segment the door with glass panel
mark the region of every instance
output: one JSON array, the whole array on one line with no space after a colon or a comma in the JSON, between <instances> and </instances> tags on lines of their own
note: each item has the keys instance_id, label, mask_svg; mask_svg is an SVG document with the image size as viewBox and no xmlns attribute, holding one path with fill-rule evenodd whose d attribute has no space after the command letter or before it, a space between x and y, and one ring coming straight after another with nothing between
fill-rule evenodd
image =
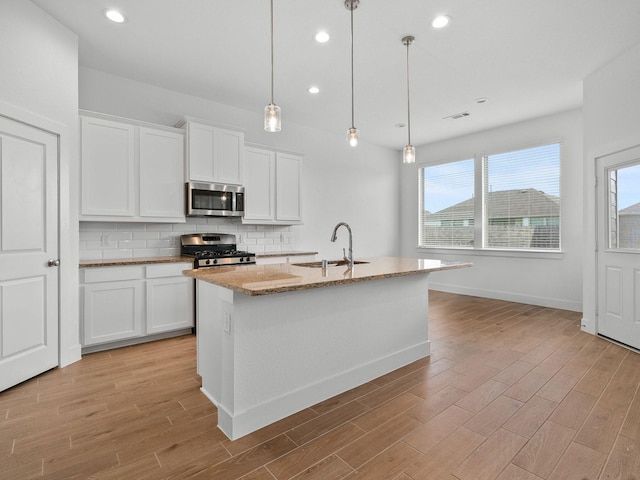
<instances>
[{"instance_id":1,"label":"door with glass panel","mask_svg":"<svg viewBox=\"0 0 640 480\"><path fill-rule=\"evenodd\" d=\"M597 233L598 237L597 286L598 294L597 311L597 330L599 334L640 350L640 145L626 150L602 157L597 160Z\"/></svg>"}]
</instances>

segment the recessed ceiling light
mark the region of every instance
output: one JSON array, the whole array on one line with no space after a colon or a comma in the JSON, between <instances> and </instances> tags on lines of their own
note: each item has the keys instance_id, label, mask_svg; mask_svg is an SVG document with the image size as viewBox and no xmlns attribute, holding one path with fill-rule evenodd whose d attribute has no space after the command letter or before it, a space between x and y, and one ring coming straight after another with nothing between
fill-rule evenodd
<instances>
[{"instance_id":1,"label":"recessed ceiling light","mask_svg":"<svg viewBox=\"0 0 640 480\"><path fill-rule=\"evenodd\" d=\"M450 23L451 19L452 18L446 15L440 15L436 17L435 17L432 22L432 26L435 28L442 28L446 26Z\"/></svg>"},{"instance_id":2,"label":"recessed ceiling light","mask_svg":"<svg viewBox=\"0 0 640 480\"><path fill-rule=\"evenodd\" d=\"M407 125L404 123L400 123L402 122L395 124L395 127L398 128L403 128Z\"/></svg>"},{"instance_id":3,"label":"recessed ceiling light","mask_svg":"<svg viewBox=\"0 0 640 480\"><path fill-rule=\"evenodd\" d=\"M488 100L489 99L485 97L482 97L475 99L475 103L480 104L486 103Z\"/></svg>"},{"instance_id":4,"label":"recessed ceiling light","mask_svg":"<svg viewBox=\"0 0 640 480\"><path fill-rule=\"evenodd\" d=\"M111 21L115 23L121 23L125 22L125 18L123 14L120 12L112 9L110 10L105 11L105 16Z\"/></svg>"},{"instance_id":5,"label":"recessed ceiling light","mask_svg":"<svg viewBox=\"0 0 640 480\"><path fill-rule=\"evenodd\" d=\"M314 38L316 42L320 43L324 43L328 42L330 38L329 34L325 31L320 31L315 34Z\"/></svg>"},{"instance_id":6,"label":"recessed ceiling light","mask_svg":"<svg viewBox=\"0 0 640 480\"><path fill-rule=\"evenodd\" d=\"M318 94L320 90L317 86L312 86L308 88L308 92L312 94Z\"/></svg>"}]
</instances>

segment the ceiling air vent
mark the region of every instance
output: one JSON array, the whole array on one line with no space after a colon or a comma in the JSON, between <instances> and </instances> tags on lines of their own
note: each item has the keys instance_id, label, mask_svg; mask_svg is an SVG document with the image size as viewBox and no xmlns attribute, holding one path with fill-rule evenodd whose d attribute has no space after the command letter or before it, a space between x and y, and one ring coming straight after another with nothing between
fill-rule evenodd
<instances>
[{"instance_id":1,"label":"ceiling air vent","mask_svg":"<svg viewBox=\"0 0 640 480\"><path fill-rule=\"evenodd\" d=\"M442 118L445 120L451 119L455 120L466 117L470 116L470 113L468 112L460 112L462 113L458 113L445 117Z\"/></svg>"}]
</instances>

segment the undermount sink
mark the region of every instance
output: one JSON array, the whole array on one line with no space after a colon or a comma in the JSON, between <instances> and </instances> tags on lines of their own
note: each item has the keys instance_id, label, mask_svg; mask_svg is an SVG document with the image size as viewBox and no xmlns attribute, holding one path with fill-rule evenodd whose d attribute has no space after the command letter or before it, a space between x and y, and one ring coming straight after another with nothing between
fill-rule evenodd
<instances>
[{"instance_id":1,"label":"undermount sink","mask_svg":"<svg viewBox=\"0 0 640 480\"><path fill-rule=\"evenodd\" d=\"M323 268L323 261L313 261L315 262L293 263L292 265L296 266L314 268ZM326 267L344 266L349 264L346 260L331 260L326 262ZM353 261L354 265L357 264L366 264L371 262L361 261Z\"/></svg>"}]
</instances>

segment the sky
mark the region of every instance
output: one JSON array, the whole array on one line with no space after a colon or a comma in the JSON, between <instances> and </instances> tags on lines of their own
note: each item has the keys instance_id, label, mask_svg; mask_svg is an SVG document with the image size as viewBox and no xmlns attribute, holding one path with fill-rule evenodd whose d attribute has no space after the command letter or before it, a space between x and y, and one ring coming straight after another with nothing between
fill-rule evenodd
<instances>
[{"instance_id":1,"label":"sky","mask_svg":"<svg viewBox=\"0 0 640 480\"><path fill-rule=\"evenodd\" d=\"M473 197L474 193L474 159L424 168L424 208L430 212L434 213L455 204Z\"/></svg>"},{"instance_id":2,"label":"sky","mask_svg":"<svg viewBox=\"0 0 640 480\"><path fill-rule=\"evenodd\" d=\"M559 182L555 181L547 182L545 178L550 179L559 178L559 162L560 148L559 143L545 146L489 156L488 191L534 188L559 197ZM474 158L425 168L424 206L426 210L433 213L473 197L474 193ZM618 209L620 210L640 202L640 163L618 169Z\"/></svg>"},{"instance_id":3,"label":"sky","mask_svg":"<svg viewBox=\"0 0 640 480\"><path fill-rule=\"evenodd\" d=\"M559 196L560 144L548 145L500 154L489 155L486 184L489 191L497 191L533 188L555 196ZM434 213L468 199L474 197L474 159L470 159L424 168L424 208L430 212Z\"/></svg>"},{"instance_id":4,"label":"sky","mask_svg":"<svg viewBox=\"0 0 640 480\"><path fill-rule=\"evenodd\" d=\"M618 209L620 210L640 202L640 163L632 166L618 169Z\"/></svg>"}]
</instances>

